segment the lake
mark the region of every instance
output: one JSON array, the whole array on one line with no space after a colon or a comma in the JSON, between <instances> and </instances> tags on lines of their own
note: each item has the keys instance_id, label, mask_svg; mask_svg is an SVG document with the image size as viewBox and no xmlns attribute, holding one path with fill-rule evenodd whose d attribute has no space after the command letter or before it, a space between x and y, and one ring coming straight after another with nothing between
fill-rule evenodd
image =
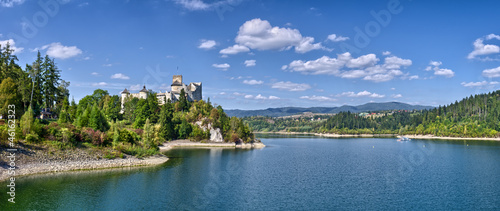
<instances>
[{"instance_id":1,"label":"lake","mask_svg":"<svg viewBox=\"0 0 500 211\"><path fill-rule=\"evenodd\" d=\"M261 136L267 147L257 150L213 149L174 149L165 153L171 159L162 166L59 173L16 178L16 207L7 202L8 194L1 194L0 210L105 210L244 210L367 210L416 210L453 210L500 209L500 142L482 141L443 141L413 140L409 142L399 142L391 138L365 138L333 139L308 136L272 136ZM1 186L7 191L5 181Z\"/></svg>"}]
</instances>

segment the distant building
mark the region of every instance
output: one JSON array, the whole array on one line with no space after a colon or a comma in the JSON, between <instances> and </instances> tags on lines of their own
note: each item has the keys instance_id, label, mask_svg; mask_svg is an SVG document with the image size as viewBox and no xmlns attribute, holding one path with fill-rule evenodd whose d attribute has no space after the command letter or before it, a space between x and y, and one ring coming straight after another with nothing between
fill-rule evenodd
<instances>
[{"instance_id":1,"label":"distant building","mask_svg":"<svg viewBox=\"0 0 500 211\"><path fill-rule=\"evenodd\" d=\"M188 85L184 84L183 81L182 75L174 75L171 86L171 91L163 93L161 92L157 93L156 96L158 100L159 105L163 105L170 100L171 102L175 102L179 100L181 91L183 88L185 93L188 101L195 101L202 100L202 82L193 82ZM121 102L122 112L123 112L125 100L128 97L143 99L146 99L149 91L145 88L147 87L143 85L143 89L138 92L140 93L131 93L125 88L121 93Z\"/></svg>"}]
</instances>

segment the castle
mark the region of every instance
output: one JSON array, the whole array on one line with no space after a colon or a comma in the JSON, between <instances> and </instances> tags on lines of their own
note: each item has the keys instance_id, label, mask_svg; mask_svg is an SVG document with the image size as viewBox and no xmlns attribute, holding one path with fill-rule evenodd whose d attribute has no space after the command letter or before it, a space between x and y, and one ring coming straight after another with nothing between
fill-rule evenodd
<instances>
[{"instance_id":1,"label":"castle","mask_svg":"<svg viewBox=\"0 0 500 211\"><path fill-rule=\"evenodd\" d=\"M173 81L171 85L171 91L163 93L160 92L156 94L158 101L159 105L163 105L170 100L171 102L175 102L179 100L181 90L184 89L185 94L188 101L195 101L202 100L202 83L200 82L191 83L187 85L183 83L182 75L173 75ZM125 87L125 90L121 92L121 106L123 112L125 100L128 97L143 99L146 99L149 91L146 89L145 85L142 90L139 91L139 93L130 93Z\"/></svg>"}]
</instances>

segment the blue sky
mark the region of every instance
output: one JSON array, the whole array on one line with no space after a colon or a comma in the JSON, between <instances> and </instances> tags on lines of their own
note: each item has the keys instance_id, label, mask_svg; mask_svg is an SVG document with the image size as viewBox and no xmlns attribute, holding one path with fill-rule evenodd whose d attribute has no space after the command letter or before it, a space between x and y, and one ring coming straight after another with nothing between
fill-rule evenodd
<instances>
[{"instance_id":1,"label":"blue sky","mask_svg":"<svg viewBox=\"0 0 500 211\"><path fill-rule=\"evenodd\" d=\"M382 1L275 1L219 0L119 1L43 0L39 1L21 0L0 0L0 44L13 43L21 66L34 62L37 50L54 58L65 81L71 81L70 92L76 101L98 88L105 89L112 94L118 94L125 88L137 91L144 85L155 91L168 92L173 75L182 74L185 82L203 82L203 97L228 109L256 109L272 107L297 106L301 107L355 105L371 102L386 102L393 101L434 106L448 104L469 95L492 91L500 88L500 30L498 26L500 1L465 2L392 0Z\"/></svg>"}]
</instances>

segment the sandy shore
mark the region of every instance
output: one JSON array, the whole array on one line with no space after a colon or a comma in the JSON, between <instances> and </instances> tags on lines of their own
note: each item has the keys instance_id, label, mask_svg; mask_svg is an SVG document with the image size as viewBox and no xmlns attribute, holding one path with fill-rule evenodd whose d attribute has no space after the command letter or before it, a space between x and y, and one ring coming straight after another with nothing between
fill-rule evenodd
<instances>
[{"instance_id":1,"label":"sandy shore","mask_svg":"<svg viewBox=\"0 0 500 211\"><path fill-rule=\"evenodd\" d=\"M373 137L399 137L399 135L395 134L339 134L319 133L315 133L295 132L255 132L253 133L268 134L274 134L297 135L313 135L325 137L342 138L354 138L358 137L362 138ZM428 140L426 139L445 140L469 140L490 141L500 141L500 138L489 138L485 137L481 138L456 137L444 137L429 135L405 135L405 137L407 137L411 139L423 139Z\"/></svg>"},{"instance_id":2,"label":"sandy shore","mask_svg":"<svg viewBox=\"0 0 500 211\"><path fill-rule=\"evenodd\" d=\"M405 135L405 137L407 137L411 139L427 139L446 140L471 140L488 141L500 141L500 138L473 138L455 137L441 137L430 135Z\"/></svg>"},{"instance_id":3,"label":"sandy shore","mask_svg":"<svg viewBox=\"0 0 500 211\"><path fill-rule=\"evenodd\" d=\"M173 148L215 148L219 147L226 148L248 148L259 149L264 147L266 146L262 143L245 144L225 143L208 143L194 142L187 140L173 140L175 141L166 142L161 146L159 146L161 152L167 151Z\"/></svg>"}]
</instances>

